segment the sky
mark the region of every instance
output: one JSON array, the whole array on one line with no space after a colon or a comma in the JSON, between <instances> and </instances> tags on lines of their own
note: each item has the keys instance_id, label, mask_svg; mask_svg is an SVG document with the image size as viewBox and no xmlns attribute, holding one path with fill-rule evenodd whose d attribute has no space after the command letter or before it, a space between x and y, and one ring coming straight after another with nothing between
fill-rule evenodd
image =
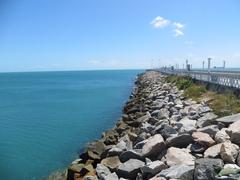
<instances>
[{"instance_id":1,"label":"sky","mask_svg":"<svg viewBox=\"0 0 240 180\"><path fill-rule=\"evenodd\" d=\"M201 67L203 61L211 57L213 66L222 66L224 60L226 60L226 67L240 67L240 0L0 0L0 72L25 71L77 70L106 69L141 69L179 64L180 68L187 58L194 67Z\"/></svg>"}]
</instances>

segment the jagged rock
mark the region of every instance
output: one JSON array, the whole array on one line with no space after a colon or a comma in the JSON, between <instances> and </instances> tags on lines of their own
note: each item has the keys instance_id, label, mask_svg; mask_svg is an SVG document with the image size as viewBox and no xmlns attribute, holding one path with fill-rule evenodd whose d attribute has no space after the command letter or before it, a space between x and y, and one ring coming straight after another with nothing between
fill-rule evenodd
<instances>
[{"instance_id":1,"label":"jagged rock","mask_svg":"<svg viewBox=\"0 0 240 180\"><path fill-rule=\"evenodd\" d=\"M129 150L124 152L119 156L119 158L121 162L125 162L129 160L130 159L137 159L143 161L144 161L145 158L141 156L141 154L133 150Z\"/></svg>"},{"instance_id":2,"label":"jagged rock","mask_svg":"<svg viewBox=\"0 0 240 180\"><path fill-rule=\"evenodd\" d=\"M173 127L167 124L165 124L163 128L160 132L160 134L164 137L162 138L166 139L170 137L174 137L177 136L178 133L177 132Z\"/></svg>"},{"instance_id":3,"label":"jagged rock","mask_svg":"<svg viewBox=\"0 0 240 180\"><path fill-rule=\"evenodd\" d=\"M188 148L188 150L189 148L191 152L194 153L203 153L204 152L206 148L205 147L201 145L196 142L194 142L194 143L189 145Z\"/></svg>"},{"instance_id":4,"label":"jagged rock","mask_svg":"<svg viewBox=\"0 0 240 180\"><path fill-rule=\"evenodd\" d=\"M208 125L210 126L206 126L202 128L199 128L198 131L201 132L209 134L210 136L214 138L216 134L219 130L218 126L216 125Z\"/></svg>"},{"instance_id":5,"label":"jagged rock","mask_svg":"<svg viewBox=\"0 0 240 180\"><path fill-rule=\"evenodd\" d=\"M110 156L112 157L108 157L102 160L101 163L103 165L107 167L111 170L115 170L121 163L118 156Z\"/></svg>"},{"instance_id":6,"label":"jagged rock","mask_svg":"<svg viewBox=\"0 0 240 180\"><path fill-rule=\"evenodd\" d=\"M222 143L218 144L217 144L210 147L204 152L204 157L213 158L221 157L220 156L220 149L222 145Z\"/></svg>"},{"instance_id":7,"label":"jagged rock","mask_svg":"<svg viewBox=\"0 0 240 180\"><path fill-rule=\"evenodd\" d=\"M236 114L233 115L227 116L220 118L216 119L216 121L222 123L226 125L226 127L235 122L239 121L240 119L240 113Z\"/></svg>"},{"instance_id":8,"label":"jagged rock","mask_svg":"<svg viewBox=\"0 0 240 180\"><path fill-rule=\"evenodd\" d=\"M112 147L114 148L111 148L108 152L107 156L109 157L110 156L119 156L123 151L123 150L117 147Z\"/></svg>"},{"instance_id":9,"label":"jagged rock","mask_svg":"<svg viewBox=\"0 0 240 180\"><path fill-rule=\"evenodd\" d=\"M218 143L222 143L226 141L230 140L230 136L226 133L227 128L222 128L221 130L216 133L215 137L215 141Z\"/></svg>"},{"instance_id":10,"label":"jagged rock","mask_svg":"<svg viewBox=\"0 0 240 180\"><path fill-rule=\"evenodd\" d=\"M240 152L239 150L238 156L236 162L239 167L240 165Z\"/></svg>"},{"instance_id":11,"label":"jagged rock","mask_svg":"<svg viewBox=\"0 0 240 180\"><path fill-rule=\"evenodd\" d=\"M160 109L160 110L158 114L158 119L161 119L159 120L164 119L169 119L170 112L169 112L167 108L164 108Z\"/></svg>"},{"instance_id":12,"label":"jagged rock","mask_svg":"<svg viewBox=\"0 0 240 180\"><path fill-rule=\"evenodd\" d=\"M102 135L102 139L103 139L105 144L107 145L116 144L116 143L118 139L119 135L116 130L112 130L114 129L110 130L109 130L103 133Z\"/></svg>"},{"instance_id":13,"label":"jagged rock","mask_svg":"<svg viewBox=\"0 0 240 180\"><path fill-rule=\"evenodd\" d=\"M103 179L107 176L111 174L111 171L105 166L101 164L97 164L96 170L97 174L100 179Z\"/></svg>"},{"instance_id":14,"label":"jagged rock","mask_svg":"<svg viewBox=\"0 0 240 180\"><path fill-rule=\"evenodd\" d=\"M240 145L240 118L239 120L231 124L228 129L230 136L230 138L231 142L236 143L234 144Z\"/></svg>"},{"instance_id":15,"label":"jagged rock","mask_svg":"<svg viewBox=\"0 0 240 180\"><path fill-rule=\"evenodd\" d=\"M158 161L155 161L148 163L144 166L141 168L141 170L144 176L145 173L146 174L150 174L151 176L155 175L164 169L168 168L167 167L162 161L156 160Z\"/></svg>"},{"instance_id":16,"label":"jagged rock","mask_svg":"<svg viewBox=\"0 0 240 180\"><path fill-rule=\"evenodd\" d=\"M119 179L116 173L115 172L110 174L109 174L102 179L103 180L119 180ZM100 178L100 180L101 180L101 179Z\"/></svg>"},{"instance_id":17,"label":"jagged rock","mask_svg":"<svg viewBox=\"0 0 240 180\"><path fill-rule=\"evenodd\" d=\"M224 165L223 161L220 159L203 158L201 159L197 159L195 162L194 179L195 180L206 180L215 179L215 177L223 167Z\"/></svg>"},{"instance_id":18,"label":"jagged rock","mask_svg":"<svg viewBox=\"0 0 240 180\"><path fill-rule=\"evenodd\" d=\"M133 145L131 140L130 139L128 134L125 135L119 139L119 141L116 146L116 147L120 148L124 150L129 150L133 148Z\"/></svg>"},{"instance_id":19,"label":"jagged rock","mask_svg":"<svg viewBox=\"0 0 240 180\"><path fill-rule=\"evenodd\" d=\"M88 159L99 160L102 158L107 149L107 147L104 143L100 141L98 141L90 143L85 153L83 153L79 156L83 161L84 162L88 160Z\"/></svg>"},{"instance_id":20,"label":"jagged rock","mask_svg":"<svg viewBox=\"0 0 240 180\"><path fill-rule=\"evenodd\" d=\"M161 151L165 149L165 143L163 137L159 134L155 134L155 135L147 139L145 144L143 146L142 151L142 155L146 157L152 157L158 155Z\"/></svg>"},{"instance_id":21,"label":"jagged rock","mask_svg":"<svg viewBox=\"0 0 240 180\"><path fill-rule=\"evenodd\" d=\"M148 111L146 114L146 115L143 116L135 120L137 122L141 123L148 122L151 117L151 115Z\"/></svg>"},{"instance_id":22,"label":"jagged rock","mask_svg":"<svg viewBox=\"0 0 240 180\"><path fill-rule=\"evenodd\" d=\"M203 116L204 117L199 118L197 122L197 126L201 128L202 127L203 127L213 124L215 119L217 118L217 115L211 112L207 113Z\"/></svg>"},{"instance_id":23,"label":"jagged rock","mask_svg":"<svg viewBox=\"0 0 240 180\"><path fill-rule=\"evenodd\" d=\"M234 175L240 173L240 168L240 167L235 164L225 164L223 168L219 173L220 178L221 176L225 176ZM226 177L230 179L234 177L232 176L228 177ZM240 174L239 174L237 178L235 179L239 179L240 175Z\"/></svg>"},{"instance_id":24,"label":"jagged rock","mask_svg":"<svg viewBox=\"0 0 240 180\"><path fill-rule=\"evenodd\" d=\"M193 180L194 166L190 166L183 164L179 165L175 165L170 167L170 168L163 170L157 175L154 177L164 177L168 179L174 179L189 180Z\"/></svg>"},{"instance_id":25,"label":"jagged rock","mask_svg":"<svg viewBox=\"0 0 240 180\"><path fill-rule=\"evenodd\" d=\"M220 155L223 161L229 163L235 163L238 155L239 150L239 146L228 141L228 142L223 143L220 149Z\"/></svg>"},{"instance_id":26,"label":"jagged rock","mask_svg":"<svg viewBox=\"0 0 240 180\"><path fill-rule=\"evenodd\" d=\"M209 147L215 144L215 141L208 135L210 134L199 132L193 132L192 136L195 142L196 142L201 145L205 147Z\"/></svg>"},{"instance_id":27,"label":"jagged rock","mask_svg":"<svg viewBox=\"0 0 240 180\"><path fill-rule=\"evenodd\" d=\"M186 117L180 120L180 121L176 123L176 127L177 126L179 130L177 130L181 133L185 133L184 132L190 133L196 130L196 121L194 120L190 120L190 119Z\"/></svg>"},{"instance_id":28,"label":"jagged rock","mask_svg":"<svg viewBox=\"0 0 240 180\"><path fill-rule=\"evenodd\" d=\"M141 128L142 132L152 132L155 128L156 127L152 125L146 122L141 124Z\"/></svg>"},{"instance_id":29,"label":"jagged rock","mask_svg":"<svg viewBox=\"0 0 240 180\"><path fill-rule=\"evenodd\" d=\"M172 147L171 147L167 150L167 154L165 156L166 162L168 166L178 165L182 164L189 165L194 165L195 157L191 155L189 150L187 149L183 149Z\"/></svg>"},{"instance_id":30,"label":"jagged rock","mask_svg":"<svg viewBox=\"0 0 240 180\"><path fill-rule=\"evenodd\" d=\"M171 137L166 140L166 145L169 147L173 147L184 148L186 147L193 142L193 139L191 135L189 134L184 133L186 134L181 134L175 137Z\"/></svg>"},{"instance_id":31,"label":"jagged rock","mask_svg":"<svg viewBox=\"0 0 240 180\"><path fill-rule=\"evenodd\" d=\"M131 159L122 164L118 167L117 172L118 176L121 177L129 179L133 179L136 178L137 174L140 172L140 168L144 166L145 164L145 163L139 160L135 159Z\"/></svg>"}]
</instances>

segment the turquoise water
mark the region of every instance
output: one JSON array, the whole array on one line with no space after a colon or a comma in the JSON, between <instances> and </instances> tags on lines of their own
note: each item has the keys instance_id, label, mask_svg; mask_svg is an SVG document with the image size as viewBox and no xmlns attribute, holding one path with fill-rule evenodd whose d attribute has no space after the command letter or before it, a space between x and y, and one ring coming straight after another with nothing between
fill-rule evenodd
<instances>
[{"instance_id":1,"label":"turquoise water","mask_svg":"<svg viewBox=\"0 0 240 180\"><path fill-rule=\"evenodd\" d=\"M42 179L52 172L58 169L64 168L76 157L78 152L85 146L87 142L100 137L102 131L112 127L121 113L121 109L131 92L136 75L142 71L134 70L127 70L123 71L89 71L55 72L14 73L0 73L0 179L8 180L19 179L21 180Z\"/></svg>"}]
</instances>

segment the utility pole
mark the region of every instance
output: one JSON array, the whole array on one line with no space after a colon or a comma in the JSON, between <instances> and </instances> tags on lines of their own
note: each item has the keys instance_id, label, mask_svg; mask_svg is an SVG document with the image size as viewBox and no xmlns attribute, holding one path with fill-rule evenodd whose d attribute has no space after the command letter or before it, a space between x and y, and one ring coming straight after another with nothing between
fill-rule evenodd
<instances>
[{"instance_id":1,"label":"utility pole","mask_svg":"<svg viewBox=\"0 0 240 180\"><path fill-rule=\"evenodd\" d=\"M211 58L208 58L208 73L210 73L211 65Z\"/></svg>"},{"instance_id":2,"label":"utility pole","mask_svg":"<svg viewBox=\"0 0 240 180\"><path fill-rule=\"evenodd\" d=\"M210 83L211 79L210 71L211 65L211 58L208 58L208 80Z\"/></svg>"},{"instance_id":3,"label":"utility pole","mask_svg":"<svg viewBox=\"0 0 240 180\"><path fill-rule=\"evenodd\" d=\"M223 64L223 69L225 69L226 65L226 61L224 59Z\"/></svg>"},{"instance_id":4,"label":"utility pole","mask_svg":"<svg viewBox=\"0 0 240 180\"><path fill-rule=\"evenodd\" d=\"M202 68L204 71L205 65L205 61L203 61L202 64Z\"/></svg>"},{"instance_id":5,"label":"utility pole","mask_svg":"<svg viewBox=\"0 0 240 180\"><path fill-rule=\"evenodd\" d=\"M186 69L188 66L188 59L186 59Z\"/></svg>"}]
</instances>

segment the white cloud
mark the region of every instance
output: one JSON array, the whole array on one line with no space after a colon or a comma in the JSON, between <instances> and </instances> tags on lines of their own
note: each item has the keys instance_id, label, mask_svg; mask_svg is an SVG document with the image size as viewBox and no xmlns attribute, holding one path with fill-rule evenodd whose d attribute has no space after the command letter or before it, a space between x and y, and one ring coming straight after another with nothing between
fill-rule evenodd
<instances>
[{"instance_id":1,"label":"white cloud","mask_svg":"<svg viewBox=\"0 0 240 180\"><path fill-rule=\"evenodd\" d=\"M162 17L158 16L155 18L154 18L150 24L153 25L154 28L163 28L167 26L171 23L170 21Z\"/></svg>"},{"instance_id":2,"label":"white cloud","mask_svg":"<svg viewBox=\"0 0 240 180\"><path fill-rule=\"evenodd\" d=\"M184 25L183 24L178 22L174 22L173 25L174 25L176 29L183 29L184 27Z\"/></svg>"},{"instance_id":3,"label":"white cloud","mask_svg":"<svg viewBox=\"0 0 240 180\"><path fill-rule=\"evenodd\" d=\"M183 36L184 35L183 31L178 29L174 29L173 32L174 30L174 36L176 37Z\"/></svg>"},{"instance_id":4,"label":"white cloud","mask_svg":"<svg viewBox=\"0 0 240 180\"><path fill-rule=\"evenodd\" d=\"M184 34L183 30L184 30L185 25L179 22L174 22L172 23L171 21L160 16L155 17L153 20L152 20L150 24L155 28L159 29L162 28L166 27L170 25L175 28L173 30L174 32L174 36L176 37L183 36Z\"/></svg>"}]
</instances>

